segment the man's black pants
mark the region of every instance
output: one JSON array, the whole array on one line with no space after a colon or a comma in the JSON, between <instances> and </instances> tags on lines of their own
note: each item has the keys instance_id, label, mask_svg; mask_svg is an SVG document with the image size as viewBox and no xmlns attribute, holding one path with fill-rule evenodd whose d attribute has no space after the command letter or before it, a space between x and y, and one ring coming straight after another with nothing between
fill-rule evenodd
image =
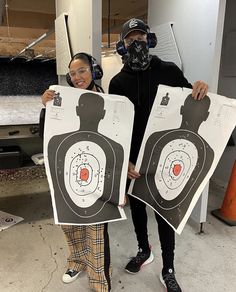
<instances>
[{"instance_id":1,"label":"man's black pants","mask_svg":"<svg viewBox=\"0 0 236 292\"><path fill-rule=\"evenodd\" d=\"M148 219L146 209L146 204L139 200L129 195L130 206L131 210L132 218L137 239L139 248L141 248L144 252L150 250L148 238L147 223ZM155 212L155 217L158 224L158 230L162 253L163 265L163 271L167 273L168 268L174 269L174 259L175 237L175 232L165 220Z\"/></svg>"}]
</instances>

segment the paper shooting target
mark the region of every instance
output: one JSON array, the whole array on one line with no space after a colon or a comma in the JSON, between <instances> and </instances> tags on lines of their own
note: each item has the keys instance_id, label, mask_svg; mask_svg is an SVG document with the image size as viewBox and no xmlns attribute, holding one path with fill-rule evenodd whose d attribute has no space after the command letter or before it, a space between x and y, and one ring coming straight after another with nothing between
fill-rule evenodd
<instances>
[{"instance_id":1,"label":"paper shooting target","mask_svg":"<svg viewBox=\"0 0 236 292\"><path fill-rule=\"evenodd\" d=\"M157 168L155 175L155 180L159 191L161 196L166 200L172 200L180 194L191 175L197 163L197 159L198 153L196 146L192 142L182 139L177 139L172 141L165 145L161 153Z\"/></svg>"},{"instance_id":2,"label":"paper shooting target","mask_svg":"<svg viewBox=\"0 0 236 292\"><path fill-rule=\"evenodd\" d=\"M55 222L61 224L70 224L77 225L98 224L111 221L125 219L125 214L123 210L119 205L124 195L126 176L126 167L124 167L124 163L128 164L128 158L134 113L132 103L123 97L117 96L111 96L97 92L87 91L59 86L53 86L53 90L59 93L63 100L58 100L57 105L48 103L46 113L44 142L45 164L52 198L52 202ZM59 113L62 113L60 119L53 113L56 106ZM63 105L59 112L59 104Z\"/></svg>"},{"instance_id":3,"label":"paper shooting target","mask_svg":"<svg viewBox=\"0 0 236 292\"><path fill-rule=\"evenodd\" d=\"M82 141L76 143L69 148L66 154L65 158L65 162L64 177L66 189L72 200L75 204L81 207L88 207L94 204L96 200L102 196L104 188L104 179L106 163L106 157L104 152L99 145L89 141Z\"/></svg>"},{"instance_id":4,"label":"paper shooting target","mask_svg":"<svg viewBox=\"0 0 236 292\"><path fill-rule=\"evenodd\" d=\"M143 159L140 171L143 175L140 179L135 180L133 188L134 192L140 196L149 196L154 205L161 210L171 210L180 206L190 194L192 188L202 174L206 159L206 152L208 147L202 138L198 134L188 130L180 129L176 129L174 130L156 133L150 136L146 144L145 152L147 160ZM145 201L148 202L148 197L145 197Z\"/></svg>"},{"instance_id":5,"label":"paper shooting target","mask_svg":"<svg viewBox=\"0 0 236 292\"><path fill-rule=\"evenodd\" d=\"M90 218L100 213L103 209L107 202L111 200L112 195L119 193L119 184L116 184L115 175L117 167L121 170L120 162L123 162L123 158L117 150L122 148L117 148L117 144L99 133L90 131L78 131L58 136L54 136L51 140L49 146L49 150L56 154L52 156L51 165L54 165L55 173L55 178L58 183L54 185L58 189L57 193L61 195L56 198L61 198L69 209L77 216L81 218Z\"/></svg>"}]
</instances>

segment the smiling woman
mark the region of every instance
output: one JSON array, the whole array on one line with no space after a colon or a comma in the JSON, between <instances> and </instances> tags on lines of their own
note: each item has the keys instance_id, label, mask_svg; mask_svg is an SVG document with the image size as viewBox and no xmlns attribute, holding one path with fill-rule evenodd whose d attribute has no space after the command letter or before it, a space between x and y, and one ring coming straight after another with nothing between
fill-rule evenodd
<instances>
[{"instance_id":1,"label":"smiling woman","mask_svg":"<svg viewBox=\"0 0 236 292\"><path fill-rule=\"evenodd\" d=\"M83 89L87 89L90 85L92 81L92 77L90 67L88 67L88 65L84 60L78 59L74 59L70 64L69 70L70 68L69 74L71 78L71 81L75 87Z\"/></svg>"},{"instance_id":2,"label":"smiling woman","mask_svg":"<svg viewBox=\"0 0 236 292\"><path fill-rule=\"evenodd\" d=\"M95 85L94 80L98 80L102 78L103 76L103 71L101 67L97 62L95 58L88 54L83 52L74 55L71 60L68 67L69 67L69 72L67 75L67 80L71 86L80 88L84 89L93 90L97 91Z\"/></svg>"},{"instance_id":3,"label":"smiling woman","mask_svg":"<svg viewBox=\"0 0 236 292\"><path fill-rule=\"evenodd\" d=\"M70 255L67 262L67 269L61 278L64 283L69 283L74 281L82 271L86 270L88 275L91 289L97 291L110 292L111 288L111 265L110 258L109 237L107 229L107 223L102 224L88 225L61 225L70 250ZM83 192L88 191L88 184L92 185L92 193L95 185L93 181L97 182L97 176L93 175L92 168L98 168L98 164L94 156L84 153L88 151L93 144L88 137L83 141L79 141L80 135L72 135L73 139L65 143L66 147L70 144L70 148L65 151L64 145L60 150L60 156L65 158L56 160L58 151L54 150L62 144L60 142L58 146L57 140L51 139L50 142L52 147L48 147L48 155L50 171L55 174L54 167L56 162L58 165L57 170L61 168L64 169L64 161L66 161L65 165L65 169L69 170L71 164L76 169L79 163L81 166L77 171L72 173L73 179L66 177L65 181L59 189L62 190L63 196L67 197L69 204L78 204L77 208L86 216L87 212L94 212L93 205L97 208L101 205L94 202L91 206L91 196L84 198L78 190L78 184L83 190ZM66 77L70 86L81 89L85 89L97 92L103 92L103 89L94 82L94 80L101 79L103 75L102 69L93 57L86 53L79 53L74 55L69 63L69 72ZM54 90L47 89L42 96L42 102L44 105L51 100L57 98ZM82 110L76 108L77 115L80 115L80 121L82 125L83 113L87 116L90 107ZM71 188L77 194L70 199L67 195ZM82 103L83 105L90 100L91 93L86 93L90 96L86 96ZM57 186L57 172L53 177L52 181L56 183L54 186ZM84 163L83 158L90 159L90 164ZM83 148L83 154L78 151L78 141L80 144L79 149ZM97 153L99 148L95 143L94 149ZM56 188L56 192L60 197L60 192ZM91 99L98 96L94 94ZM59 171L59 172L64 174L64 171ZM42 128L44 123L42 119ZM73 161L70 160L73 155ZM90 119L94 118L93 114Z\"/></svg>"}]
</instances>

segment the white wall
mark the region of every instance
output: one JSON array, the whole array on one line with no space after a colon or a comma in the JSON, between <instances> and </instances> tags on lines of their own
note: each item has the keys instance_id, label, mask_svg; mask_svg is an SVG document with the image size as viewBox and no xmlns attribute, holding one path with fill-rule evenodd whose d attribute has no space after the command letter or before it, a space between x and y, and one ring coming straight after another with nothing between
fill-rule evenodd
<instances>
[{"instance_id":1,"label":"white wall","mask_svg":"<svg viewBox=\"0 0 236 292\"><path fill-rule=\"evenodd\" d=\"M219 61L221 50L219 43L221 44L223 29L223 23L221 18L225 16L222 12L226 0L167 0L163 1L149 0L148 15L148 22L150 27L155 26L172 21L174 22L173 29L177 44L183 64L183 70L185 75L191 83L201 79L208 83L211 91L216 92L216 84L218 80ZM216 74L212 75L213 69Z\"/></svg>"},{"instance_id":2,"label":"white wall","mask_svg":"<svg viewBox=\"0 0 236 292\"><path fill-rule=\"evenodd\" d=\"M108 93L109 84L112 77L119 73L123 65L121 60L121 56L116 53L117 54L112 54L108 56L103 56L102 59L101 66L102 64L103 71L102 86L105 92Z\"/></svg>"},{"instance_id":3,"label":"white wall","mask_svg":"<svg viewBox=\"0 0 236 292\"><path fill-rule=\"evenodd\" d=\"M91 54L100 64L101 56L101 45L102 23L102 1L100 0L92 1L94 0L71 0L72 2L68 14L68 27L71 44L73 54L80 52L85 52Z\"/></svg>"}]
</instances>

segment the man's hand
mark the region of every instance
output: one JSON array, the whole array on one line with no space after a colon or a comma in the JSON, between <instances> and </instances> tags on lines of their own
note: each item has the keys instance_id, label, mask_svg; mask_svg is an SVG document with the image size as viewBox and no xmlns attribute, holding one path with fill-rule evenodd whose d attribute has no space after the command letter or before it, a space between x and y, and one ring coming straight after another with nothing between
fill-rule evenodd
<instances>
[{"instance_id":1,"label":"man's hand","mask_svg":"<svg viewBox=\"0 0 236 292\"><path fill-rule=\"evenodd\" d=\"M204 83L206 82L200 81L196 81L193 85L192 95L195 100L199 100L203 99L208 92L208 84Z\"/></svg>"},{"instance_id":2,"label":"man's hand","mask_svg":"<svg viewBox=\"0 0 236 292\"><path fill-rule=\"evenodd\" d=\"M135 169L135 165L133 163L129 162L128 169L128 178L131 179L136 179L140 177L140 174L133 169Z\"/></svg>"},{"instance_id":3,"label":"man's hand","mask_svg":"<svg viewBox=\"0 0 236 292\"><path fill-rule=\"evenodd\" d=\"M44 106L46 106L46 103L49 101L53 100L53 99L55 95L55 91L53 90L47 89L43 94L41 97L41 100Z\"/></svg>"},{"instance_id":4,"label":"man's hand","mask_svg":"<svg viewBox=\"0 0 236 292\"><path fill-rule=\"evenodd\" d=\"M123 203L119 205L119 206L123 208L126 204L127 202L127 194L126 196L125 194Z\"/></svg>"}]
</instances>

